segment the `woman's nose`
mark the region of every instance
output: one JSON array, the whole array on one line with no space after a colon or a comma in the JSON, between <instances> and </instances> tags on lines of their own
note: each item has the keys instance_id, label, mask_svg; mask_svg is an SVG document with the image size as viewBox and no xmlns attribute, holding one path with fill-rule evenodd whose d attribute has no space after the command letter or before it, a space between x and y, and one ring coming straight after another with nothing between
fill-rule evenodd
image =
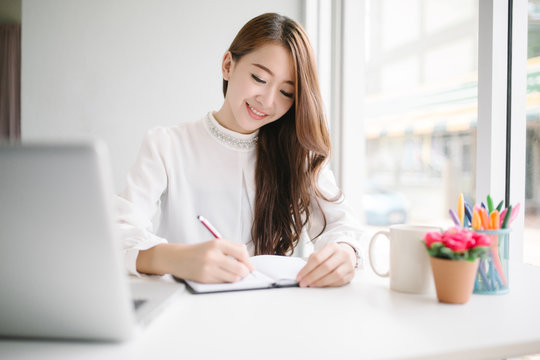
<instances>
[{"instance_id":1,"label":"woman's nose","mask_svg":"<svg viewBox=\"0 0 540 360\"><path fill-rule=\"evenodd\" d=\"M265 107L265 109L266 109L272 106L274 101L275 96L275 92L273 89L269 89L265 91L264 91L257 96L256 99L261 105Z\"/></svg>"}]
</instances>

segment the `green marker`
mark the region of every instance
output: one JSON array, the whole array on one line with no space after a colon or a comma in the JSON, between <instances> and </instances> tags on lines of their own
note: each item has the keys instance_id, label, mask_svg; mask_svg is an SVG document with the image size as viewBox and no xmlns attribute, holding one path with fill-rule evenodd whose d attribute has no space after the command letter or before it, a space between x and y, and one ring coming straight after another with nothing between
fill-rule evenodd
<instances>
[{"instance_id":1,"label":"green marker","mask_svg":"<svg viewBox=\"0 0 540 360\"><path fill-rule=\"evenodd\" d=\"M512 205L510 205L507 209L504 219L501 225L501 228L506 228L508 224L510 218L512 214Z\"/></svg>"},{"instance_id":2,"label":"green marker","mask_svg":"<svg viewBox=\"0 0 540 360\"><path fill-rule=\"evenodd\" d=\"M494 209L493 202L493 201L490 195L489 194L487 195L487 199L488 213L490 214L492 213Z\"/></svg>"},{"instance_id":3,"label":"green marker","mask_svg":"<svg viewBox=\"0 0 540 360\"><path fill-rule=\"evenodd\" d=\"M504 202L504 200L501 200L499 204L498 204L496 208L500 213Z\"/></svg>"}]
</instances>

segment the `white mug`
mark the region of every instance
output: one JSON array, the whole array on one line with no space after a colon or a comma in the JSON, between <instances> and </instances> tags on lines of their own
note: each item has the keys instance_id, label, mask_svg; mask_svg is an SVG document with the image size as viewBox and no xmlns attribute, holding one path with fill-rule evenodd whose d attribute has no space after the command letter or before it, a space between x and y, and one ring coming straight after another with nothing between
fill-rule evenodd
<instances>
[{"instance_id":1,"label":"white mug","mask_svg":"<svg viewBox=\"0 0 540 360\"><path fill-rule=\"evenodd\" d=\"M386 277L390 277L390 288L396 291L410 293L423 293L430 292L433 288L433 283L431 270L428 253L422 240L426 232L439 232L442 230L437 227L399 224L390 226L389 231L382 230L374 234L371 239L369 245L369 258L371 267L377 276ZM383 235L389 238L390 242L390 255L389 270L385 272L381 272L375 265L373 259L373 250L375 242L379 235Z\"/></svg>"}]
</instances>

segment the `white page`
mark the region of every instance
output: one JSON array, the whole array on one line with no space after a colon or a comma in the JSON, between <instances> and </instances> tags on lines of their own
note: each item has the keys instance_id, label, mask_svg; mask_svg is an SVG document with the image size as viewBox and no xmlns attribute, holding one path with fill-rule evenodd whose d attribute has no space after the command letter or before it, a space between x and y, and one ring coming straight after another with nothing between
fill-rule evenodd
<instances>
[{"instance_id":1,"label":"white page","mask_svg":"<svg viewBox=\"0 0 540 360\"><path fill-rule=\"evenodd\" d=\"M296 275L306 263L303 259L295 257L267 255L260 255L249 258L256 270L249 274L238 282L230 283L206 284L193 281L185 281L197 292L211 292L265 288L272 287L273 284L276 283L282 286L287 285L292 285L296 284Z\"/></svg>"},{"instance_id":2,"label":"white page","mask_svg":"<svg viewBox=\"0 0 540 360\"><path fill-rule=\"evenodd\" d=\"M249 289L262 288L271 287L274 282L274 280L263 274L257 271L254 271L242 279L234 283L223 283L209 284L186 280L186 281L195 291L200 292L212 292L227 291Z\"/></svg>"},{"instance_id":3,"label":"white page","mask_svg":"<svg viewBox=\"0 0 540 360\"><path fill-rule=\"evenodd\" d=\"M299 271L306 265L306 261L298 257L268 255L260 255L249 258L257 270L265 274L279 283L283 285L283 280L288 280L287 283L296 283L296 277Z\"/></svg>"}]
</instances>

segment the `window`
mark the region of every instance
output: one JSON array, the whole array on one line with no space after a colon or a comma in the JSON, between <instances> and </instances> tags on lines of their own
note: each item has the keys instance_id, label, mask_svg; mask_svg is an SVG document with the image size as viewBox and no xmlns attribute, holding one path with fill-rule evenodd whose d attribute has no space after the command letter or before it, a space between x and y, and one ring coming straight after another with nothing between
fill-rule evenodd
<instances>
[{"instance_id":1,"label":"window","mask_svg":"<svg viewBox=\"0 0 540 360\"><path fill-rule=\"evenodd\" d=\"M363 200L367 225L378 227L403 222L444 225L451 225L448 210L456 207L459 193L463 193L470 204L475 204L475 171L477 104L478 22L478 2L469 0L450 1L438 0L366 0L364 16L365 32L365 109L364 126L366 138L365 193Z\"/></svg>"},{"instance_id":2,"label":"window","mask_svg":"<svg viewBox=\"0 0 540 360\"><path fill-rule=\"evenodd\" d=\"M508 196L511 204L520 202L525 210L513 224L511 251L513 260L540 263L539 217L540 148L538 144L539 112L539 81L538 40L538 0L479 1L475 0L446 1L442 0L320 0L306 3L306 23L316 51L324 99L328 110L334 148L333 168L339 183L354 207L364 212L371 231L398 222L451 225L448 209L456 207L458 194L463 192L468 203L481 202L489 192L498 201ZM512 30L512 63L507 63L507 30ZM529 15L529 60L526 55L527 11ZM510 127L507 132L507 112L512 114ZM508 25L509 15L513 15L512 29ZM507 68L510 64L512 77L507 78ZM509 79L512 92L507 92ZM505 145L510 145L509 158Z\"/></svg>"}]
</instances>

